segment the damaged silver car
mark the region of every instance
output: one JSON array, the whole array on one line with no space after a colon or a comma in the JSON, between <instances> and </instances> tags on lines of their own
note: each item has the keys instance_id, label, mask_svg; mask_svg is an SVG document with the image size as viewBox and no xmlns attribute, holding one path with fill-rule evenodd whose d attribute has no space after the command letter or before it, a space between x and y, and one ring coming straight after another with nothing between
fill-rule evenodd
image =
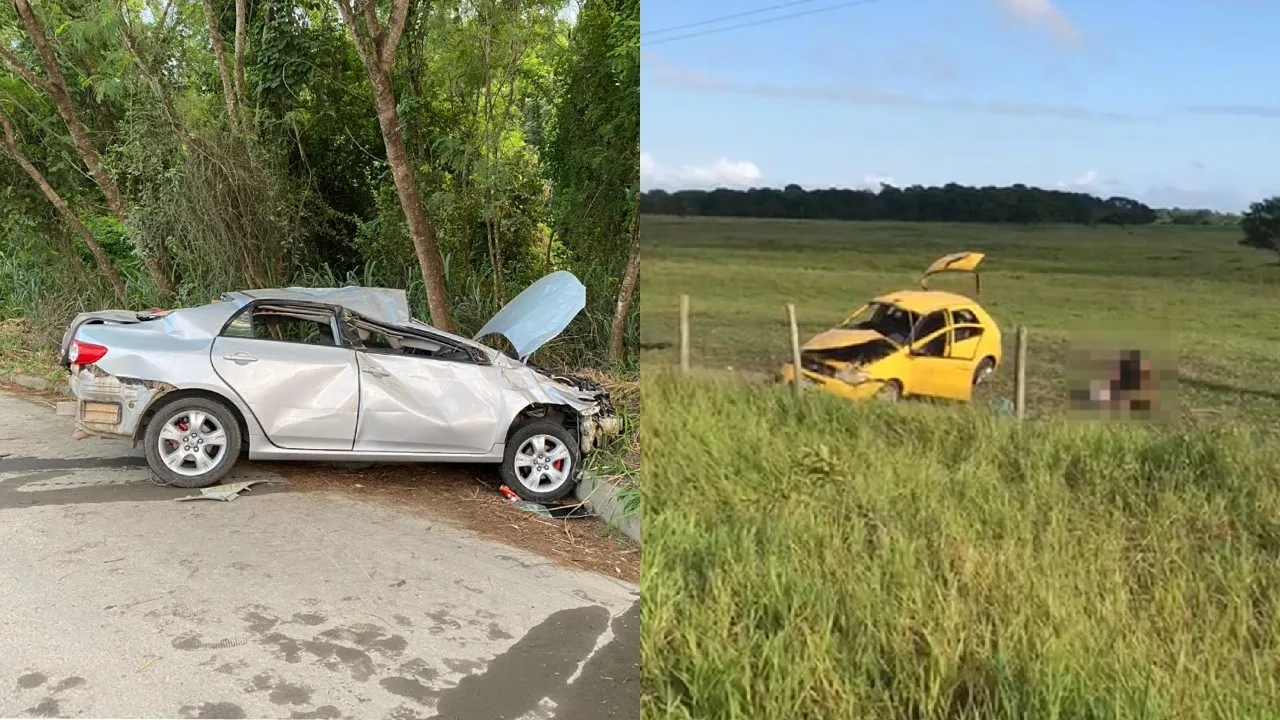
<instances>
[{"instance_id":1,"label":"damaged silver car","mask_svg":"<svg viewBox=\"0 0 1280 720\"><path fill-rule=\"evenodd\" d=\"M510 302L472 340L446 333L412 318L403 290L354 287L325 289L295 288L230 292L209 305L169 311L100 311L78 315L65 334L61 352L77 402L77 434L142 442L151 470L164 482L188 489L212 485L229 472L242 454L254 460L499 463L502 480L525 500L543 503L560 500L574 489L584 456L619 432L619 421L605 389L585 379L546 371L527 362L531 353L562 332L585 305L585 289L573 274L562 271L543 277ZM507 338L515 352L509 356L477 341L493 334Z\"/></svg>"}]
</instances>

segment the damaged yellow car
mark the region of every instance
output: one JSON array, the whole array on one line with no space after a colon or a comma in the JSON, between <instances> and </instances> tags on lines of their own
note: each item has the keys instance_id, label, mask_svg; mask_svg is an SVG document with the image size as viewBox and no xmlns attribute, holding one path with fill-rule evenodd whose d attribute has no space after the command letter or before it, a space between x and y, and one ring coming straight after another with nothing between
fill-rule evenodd
<instances>
[{"instance_id":1,"label":"damaged yellow car","mask_svg":"<svg viewBox=\"0 0 1280 720\"><path fill-rule=\"evenodd\" d=\"M839 325L812 338L801 347L801 383L853 400L874 398L891 402L903 397L929 397L969 402L975 387L985 381L1000 366L1002 355L1001 335L997 324L976 300L956 293L929 290L929 278L942 272L968 272L974 274L976 299L981 287L977 269L985 257L983 253L963 252L942 257L926 270L919 290L898 291L876 298L856 310ZM782 380L794 383L795 369L791 362L782 366Z\"/></svg>"}]
</instances>

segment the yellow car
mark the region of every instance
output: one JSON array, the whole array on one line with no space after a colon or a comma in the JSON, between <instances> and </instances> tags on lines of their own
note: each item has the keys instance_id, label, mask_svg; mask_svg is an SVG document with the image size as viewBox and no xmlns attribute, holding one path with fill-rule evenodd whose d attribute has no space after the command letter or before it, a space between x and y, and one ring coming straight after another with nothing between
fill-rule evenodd
<instances>
[{"instance_id":1,"label":"yellow car","mask_svg":"<svg viewBox=\"0 0 1280 720\"><path fill-rule=\"evenodd\" d=\"M891 401L911 396L970 401L974 388L985 380L999 367L1002 357L1001 334L994 320L975 300L959 294L928 290L928 278L942 272L973 272L977 297L981 282L976 269L985 256L980 252L963 252L945 256L928 267L921 281L921 290L898 291L877 298L859 308L837 326L812 338L801 347L802 382L853 400L873 398ZM793 383L795 367L789 362L782 367L782 380Z\"/></svg>"}]
</instances>

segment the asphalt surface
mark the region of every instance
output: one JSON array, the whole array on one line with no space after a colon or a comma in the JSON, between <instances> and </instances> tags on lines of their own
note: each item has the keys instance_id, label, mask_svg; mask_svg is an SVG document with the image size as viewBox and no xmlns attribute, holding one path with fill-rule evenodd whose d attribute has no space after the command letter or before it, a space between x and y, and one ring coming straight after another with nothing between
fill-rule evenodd
<instances>
[{"instance_id":1,"label":"asphalt surface","mask_svg":"<svg viewBox=\"0 0 1280 720\"><path fill-rule=\"evenodd\" d=\"M197 492L154 485L139 448L101 439L73 440L71 421L40 402L0 394L0 717L343 718L521 720L639 718L639 593L635 585L555 565L538 555L484 539L420 513L359 501L341 493L295 492L266 465L241 464L224 482L264 480L232 502L173 500Z\"/></svg>"}]
</instances>

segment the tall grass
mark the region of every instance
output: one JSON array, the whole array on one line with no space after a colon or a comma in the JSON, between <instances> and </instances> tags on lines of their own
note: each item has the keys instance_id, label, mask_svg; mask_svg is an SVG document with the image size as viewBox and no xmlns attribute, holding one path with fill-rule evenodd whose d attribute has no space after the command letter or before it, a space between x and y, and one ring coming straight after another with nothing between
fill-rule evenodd
<instances>
[{"instance_id":1,"label":"tall grass","mask_svg":"<svg viewBox=\"0 0 1280 720\"><path fill-rule=\"evenodd\" d=\"M816 718L1275 718L1280 710L1280 449L1237 427L1179 431L1134 426L1055 422L1020 425L967 409L849 404L834 398L810 397L799 407L785 391L646 372L642 379L646 533L643 575L643 717L648 718Z\"/></svg>"}]
</instances>

